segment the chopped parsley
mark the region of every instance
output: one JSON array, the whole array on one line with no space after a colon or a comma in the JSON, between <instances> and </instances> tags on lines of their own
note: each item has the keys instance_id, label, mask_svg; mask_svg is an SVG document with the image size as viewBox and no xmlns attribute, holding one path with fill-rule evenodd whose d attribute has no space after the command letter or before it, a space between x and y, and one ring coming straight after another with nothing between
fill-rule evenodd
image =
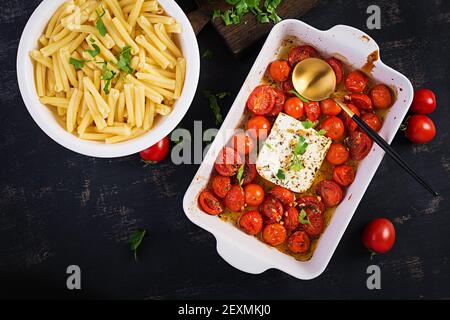
<instances>
[{"instance_id":1,"label":"chopped parsley","mask_svg":"<svg viewBox=\"0 0 450 320\"><path fill-rule=\"evenodd\" d=\"M130 244L130 248L134 255L135 260L137 260L137 251L141 244L145 235L146 235L146 230L140 229L136 229L130 236L128 242Z\"/></svg>"},{"instance_id":2,"label":"chopped parsley","mask_svg":"<svg viewBox=\"0 0 450 320\"><path fill-rule=\"evenodd\" d=\"M78 70L83 68L84 67L84 63L88 61L86 60L79 60L74 58L70 58L69 63L70 64L74 65L75 69Z\"/></svg>"},{"instance_id":3,"label":"chopped parsley","mask_svg":"<svg viewBox=\"0 0 450 320\"><path fill-rule=\"evenodd\" d=\"M129 74L133 73L134 70L131 66L131 57L132 59L131 50L131 46L125 46L119 55L117 66L120 70L125 72Z\"/></svg>"},{"instance_id":4,"label":"chopped parsley","mask_svg":"<svg viewBox=\"0 0 450 320\"><path fill-rule=\"evenodd\" d=\"M95 41L92 42L92 47L94 48L93 50L89 49L85 50L85 52L86 52L90 55L91 55L92 58L96 57L100 52L100 47L96 44L94 43Z\"/></svg>"},{"instance_id":5,"label":"chopped parsley","mask_svg":"<svg viewBox=\"0 0 450 320\"><path fill-rule=\"evenodd\" d=\"M101 14L97 11L96 11L98 18L96 23L96 27L102 37L103 37L106 35L107 31L106 26L105 26L103 21L102 18L105 14L105 10L102 10L104 11Z\"/></svg>"},{"instance_id":6,"label":"chopped parsley","mask_svg":"<svg viewBox=\"0 0 450 320\"><path fill-rule=\"evenodd\" d=\"M278 169L278 171L276 175L276 176L278 179L283 180L286 178L284 171L280 169Z\"/></svg>"},{"instance_id":7,"label":"chopped parsley","mask_svg":"<svg viewBox=\"0 0 450 320\"><path fill-rule=\"evenodd\" d=\"M293 94L301 100L306 103L309 103L309 100L304 97L294 89L293 89L288 92Z\"/></svg>"},{"instance_id":8,"label":"chopped parsley","mask_svg":"<svg viewBox=\"0 0 450 320\"><path fill-rule=\"evenodd\" d=\"M322 129L318 131L317 134L320 135L324 135L328 132L324 129Z\"/></svg>"},{"instance_id":9,"label":"chopped parsley","mask_svg":"<svg viewBox=\"0 0 450 320\"><path fill-rule=\"evenodd\" d=\"M303 169L304 167L301 161L300 160L299 156L304 154L305 153L308 146L308 142L307 144L306 139L304 136L300 136L294 148L293 157L291 162L290 169L294 171L299 171Z\"/></svg>"},{"instance_id":10,"label":"chopped parsley","mask_svg":"<svg viewBox=\"0 0 450 320\"><path fill-rule=\"evenodd\" d=\"M209 60L213 59L214 55L214 53L211 49L207 49L202 55L201 58L204 59Z\"/></svg>"},{"instance_id":11,"label":"chopped parsley","mask_svg":"<svg viewBox=\"0 0 450 320\"><path fill-rule=\"evenodd\" d=\"M232 6L228 9L222 12L219 10L214 10L212 16L213 21L217 18L221 18L226 26L240 23L242 17L246 14L250 12L254 15L259 23L267 23L271 22L276 23L281 20L276 11L278 7L282 0L264 0L262 8L260 4L261 0L226 0L224 1Z\"/></svg>"},{"instance_id":12,"label":"chopped parsley","mask_svg":"<svg viewBox=\"0 0 450 320\"><path fill-rule=\"evenodd\" d=\"M228 92L222 92L214 94L209 91L204 91L203 93L205 97L209 100L209 106L212 111L213 111L215 119L216 125L220 125L223 121L223 117L221 113L221 109L219 103L218 104L218 99L222 99L230 95Z\"/></svg>"},{"instance_id":13,"label":"chopped parsley","mask_svg":"<svg viewBox=\"0 0 450 320\"><path fill-rule=\"evenodd\" d=\"M314 123L312 121L308 120L304 121L301 122L303 127L306 129L308 129L314 126Z\"/></svg>"},{"instance_id":14,"label":"chopped parsley","mask_svg":"<svg viewBox=\"0 0 450 320\"><path fill-rule=\"evenodd\" d=\"M302 209L299 214L298 219L299 222L303 225L307 224L311 224L310 220L309 219L305 210L303 209Z\"/></svg>"},{"instance_id":15,"label":"chopped parsley","mask_svg":"<svg viewBox=\"0 0 450 320\"><path fill-rule=\"evenodd\" d=\"M237 173L237 179L240 186L242 186L243 181L242 178L244 173L245 167L245 166L246 165L242 164L239 169Z\"/></svg>"},{"instance_id":16,"label":"chopped parsley","mask_svg":"<svg viewBox=\"0 0 450 320\"><path fill-rule=\"evenodd\" d=\"M110 92L110 87L112 79L115 77L116 73L115 71L109 70L106 62L103 62L102 75L101 79L106 81L103 91L108 95Z\"/></svg>"}]
</instances>

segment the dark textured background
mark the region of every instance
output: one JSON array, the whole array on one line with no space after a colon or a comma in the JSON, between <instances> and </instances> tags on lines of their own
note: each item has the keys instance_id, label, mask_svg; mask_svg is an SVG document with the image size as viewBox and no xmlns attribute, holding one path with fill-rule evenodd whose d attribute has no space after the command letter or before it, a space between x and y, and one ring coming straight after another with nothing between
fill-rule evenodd
<instances>
[{"instance_id":1,"label":"dark textured background","mask_svg":"<svg viewBox=\"0 0 450 320\"><path fill-rule=\"evenodd\" d=\"M438 134L432 143L415 147L399 134L392 145L441 192L441 197L433 198L414 182L389 159L384 160L366 193L327 269L319 278L311 281L299 281L279 271L271 270L259 275L250 275L232 268L217 255L213 236L189 222L182 211L182 197L197 169L194 165L176 166L167 161L155 166L144 167L137 156L108 160L89 158L66 150L49 139L35 124L24 107L17 85L15 67L17 45L24 25L39 1L2 0L0 12L0 106L2 110L0 121L0 297L56 298L147 298L152 299L247 298L301 299L324 298L450 298L450 207L449 202L450 178L449 113L450 63L450 2L442 0L424 1L337 1L325 0L302 19L320 29L327 29L337 24L348 24L368 32L380 44L382 60L410 78L415 87L427 86L437 92L438 110L431 116L436 123ZM238 92L261 46L262 41L239 59L233 57L210 25L198 37L201 50L212 49L216 57L210 61L202 61L199 89L190 111L179 126L192 130L194 120L202 120L205 128L214 127L213 117L201 92L205 90ZM361 229L370 219L384 215L395 222L398 238L392 253L370 259L360 242ZM134 262L126 244L127 237L136 228L146 228L150 232L141 249L139 262ZM82 269L82 290L77 292L65 290L66 266L77 263ZM382 31L365 30L366 9L369 4L378 4L382 10ZM382 291L368 291L365 284L367 266L374 263L380 265L382 272ZM194 1L179 1L187 13L195 8ZM232 96L222 103L225 114L232 102Z\"/></svg>"}]
</instances>

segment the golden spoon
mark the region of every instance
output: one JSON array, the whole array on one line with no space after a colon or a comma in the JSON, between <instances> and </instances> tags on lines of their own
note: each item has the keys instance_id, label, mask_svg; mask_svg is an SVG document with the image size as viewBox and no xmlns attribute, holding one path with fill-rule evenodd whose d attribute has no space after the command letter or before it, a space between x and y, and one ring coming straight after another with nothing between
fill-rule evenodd
<instances>
[{"instance_id":1,"label":"golden spoon","mask_svg":"<svg viewBox=\"0 0 450 320\"><path fill-rule=\"evenodd\" d=\"M315 58L310 58L302 61L297 64L293 71L292 78L293 86L297 92L308 100L319 101L332 97L336 89L336 79L334 71L328 63L323 60ZM399 154L344 103L338 99L334 99L346 114L352 118L364 132L368 134L384 151L417 181L436 197L439 194L401 158Z\"/></svg>"}]
</instances>

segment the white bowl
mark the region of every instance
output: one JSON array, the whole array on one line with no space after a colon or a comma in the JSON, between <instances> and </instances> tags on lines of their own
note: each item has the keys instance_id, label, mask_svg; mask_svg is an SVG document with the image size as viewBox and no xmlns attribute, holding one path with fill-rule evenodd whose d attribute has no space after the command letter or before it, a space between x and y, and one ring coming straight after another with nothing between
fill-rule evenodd
<instances>
[{"instance_id":1,"label":"white bowl","mask_svg":"<svg viewBox=\"0 0 450 320\"><path fill-rule=\"evenodd\" d=\"M255 86L259 84L268 64L274 60L283 40L289 36L295 36L305 43L311 44L325 54L345 57L354 68L360 68L366 63L368 55L380 49L374 40L360 30L348 26L338 25L324 32L297 20L285 20L274 26L253 66L212 145L184 197L183 205L186 216L194 223L213 234L217 241L217 250L220 256L237 269L250 273L261 273L270 268L279 269L299 279L311 279L317 277L324 271L383 157L385 152L374 143L373 149L359 165L355 180L347 190L344 199L337 208L329 224L319 240L316 250L309 261L301 262L265 244L253 236L249 236L230 223L226 223L214 216L207 215L199 209L197 201L199 192L207 186L217 155L232 134L232 128L236 128L241 122L248 96ZM388 143L392 141L412 101L414 89L407 78L378 60L372 73L373 79L396 88L397 98L385 119L380 134Z\"/></svg>"},{"instance_id":2,"label":"white bowl","mask_svg":"<svg viewBox=\"0 0 450 320\"><path fill-rule=\"evenodd\" d=\"M172 0L158 0L169 16L174 17L182 25L183 31L178 37L178 41L186 61L186 79L181 97L177 101L171 114L160 118L152 129L144 135L126 142L110 145L98 142L85 141L65 131L57 121L51 110L40 102L36 93L33 66L29 52L37 48L37 42L52 15L65 0L44 0L36 9L28 21L23 31L19 45L17 57L17 74L20 91L24 102L33 119L48 136L61 145L80 154L103 158L113 158L133 154L151 146L167 135L175 128L185 115L194 97L197 87L200 69L200 58L197 39L189 21L179 6Z\"/></svg>"}]
</instances>

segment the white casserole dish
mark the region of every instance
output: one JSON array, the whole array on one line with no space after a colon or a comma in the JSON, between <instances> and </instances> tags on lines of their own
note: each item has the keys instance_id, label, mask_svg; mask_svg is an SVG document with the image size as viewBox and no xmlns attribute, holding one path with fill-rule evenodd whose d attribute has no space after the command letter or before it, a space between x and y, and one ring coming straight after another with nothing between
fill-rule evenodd
<instances>
[{"instance_id":1,"label":"white casserole dish","mask_svg":"<svg viewBox=\"0 0 450 320\"><path fill-rule=\"evenodd\" d=\"M226 223L217 217L205 214L198 208L197 201L198 194L208 183L217 154L232 135L230 128L236 128L241 121L249 94L259 83L269 63L274 60L282 41L289 36L294 36L304 43L310 44L326 55L344 56L353 68L361 68L367 61L367 57L379 48L375 41L361 31L349 26L338 25L326 31L318 30L298 20L284 20L276 25L270 33L245 82L235 100L217 136L185 195L183 203L185 214L194 223L213 234L217 241L217 250L220 256L237 269L256 274L271 268L279 269L299 279L311 279L320 275L325 269L383 157L384 151L376 145L367 157L359 165L355 180L347 190L344 199L337 208L329 224L322 235L311 259L303 263L265 244L253 236L249 236L230 223ZM383 126L379 134L390 143L393 139L412 101L413 89L409 79L378 60L374 64L372 75L374 79L395 88L397 98L384 121Z\"/></svg>"},{"instance_id":2,"label":"white casserole dish","mask_svg":"<svg viewBox=\"0 0 450 320\"><path fill-rule=\"evenodd\" d=\"M67 132L58 122L51 110L40 102L37 95L34 76L33 64L29 55L30 51L37 48L38 39L41 35L51 17L57 9L66 0L44 0L36 9L29 19L23 31L18 48L17 59L17 73L19 88L24 102L33 119L48 136L61 145L78 153L90 156L105 158L111 158L125 156L139 152L151 146L169 134L180 122L188 110L194 97L197 87L200 69L200 58L197 40L191 25L187 17L178 5L172 0L158 0L168 15L174 17L182 25L183 31L177 38L179 44L186 60L186 79L180 99L176 102L171 115L160 117L152 129L144 135L129 141L111 145L100 142L88 141L80 139L74 135Z\"/></svg>"}]
</instances>

